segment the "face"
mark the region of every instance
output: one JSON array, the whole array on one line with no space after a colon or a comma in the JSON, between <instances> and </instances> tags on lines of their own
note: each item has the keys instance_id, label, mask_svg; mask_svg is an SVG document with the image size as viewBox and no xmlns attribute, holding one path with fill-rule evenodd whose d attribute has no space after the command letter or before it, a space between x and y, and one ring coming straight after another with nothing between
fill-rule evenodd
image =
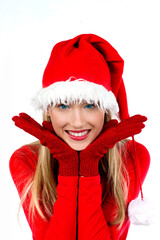
<instances>
[{"instance_id":1,"label":"face","mask_svg":"<svg viewBox=\"0 0 160 240\"><path fill-rule=\"evenodd\" d=\"M103 127L104 123L104 116L105 114L103 110L98 108L93 104L88 104L87 102L83 101L83 102L79 104L75 104L65 105L63 104L57 105L53 108L48 110L48 115L50 116L51 120L55 133L73 149L77 151L80 151L86 148L100 133Z\"/></svg>"}]
</instances>

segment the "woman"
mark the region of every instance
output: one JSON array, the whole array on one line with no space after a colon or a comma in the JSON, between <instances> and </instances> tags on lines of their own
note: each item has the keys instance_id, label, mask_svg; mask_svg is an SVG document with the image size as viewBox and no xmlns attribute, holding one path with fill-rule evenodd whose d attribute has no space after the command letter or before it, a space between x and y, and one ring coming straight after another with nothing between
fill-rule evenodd
<instances>
[{"instance_id":1,"label":"woman","mask_svg":"<svg viewBox=\"0 0 160 240\"><path fill-rule=\"evenodd\" d=\"M42 109L44 114L44 121L42 126L36 122L24 112L13 118L16 125L39 139L36 143L23 146L13 153L10 162L10 170L21 199L22 206L33 234L33 240L58 240L77 239L81 240L90 239L99 240L126 239L130 223L128 215L128 204L137 197L140 191L143 198L141 186L149 169L150 157L148 151L144 146L134 141L134 135L140 133L147 118L140 115L129 117L126 94L122 76L124 62L115 49L105 40L93 34L82 34L72 39L58 43L54 46L43 76L43 86L37 94L34 100L36 107ZM131 135L133 140L127 140Z\"/></svg>"}]
</instances>

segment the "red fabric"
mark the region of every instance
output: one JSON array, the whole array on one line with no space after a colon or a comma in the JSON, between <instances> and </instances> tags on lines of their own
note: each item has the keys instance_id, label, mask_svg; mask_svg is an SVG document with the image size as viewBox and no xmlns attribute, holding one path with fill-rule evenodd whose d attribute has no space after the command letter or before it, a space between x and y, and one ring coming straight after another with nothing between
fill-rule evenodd
<instances>
[{"instance_id":1,"label":"red fabric","mask_svg":"<svg viewBox=\"0 0 160 240\"><path fill-rule=\"evenodd\" d=\"M44 89L45 88L56 82L68 80L70 77L81 78L94 83L99 84L103 86L109 91L111 90L114 94L117 100L120 110L120 116L121 120L129 117L127 99L126 93L122 77L123 72L124 62L118 53L112 46L111 44L104 39L96 35L92 34L81 34L72 39L60 42L56 44L53 48L47 65L44 72L42 84Z\"/></svg>"},{"instance_id":2,"label":"red fabric","mask_svg":"<svg viewBox=\"0 0 160 240\"><path fill-rule=\"evenodd\" d=\"M134 116L121 121L120 123L114 121L116 120L112 120L105 124L101 133L96 140L95 140L88 146L82 151L80 153L80 169L79 174L82 176L93 176L98 175L98 168L99 160L107 153L108 149L108 148L112 148L116 143L133 135L140 133L144 127L144 126L143 122L147 120L146 116L136 115Z\"/></svg>"},{"instance_id":3,"label":"red fabric","mask_svg":"<svg viewBox=\"0 0 160 240\"><path fill-rule=\"evenodd\" d=\"M53 207L54 211L53 215L49 222L46 222L37 215L33 224L30 222L28 215L28 208L30 199L29 195L23 206L25 214L33 234L33 240L70 240L74 239L83 240L124 240L126 239L130 223L126 213L126 220L121 229L117 231L117 226L110 226L109 223L113 217L113 212L115 209L115 204L114 200L110 194L107 194L105 200L102 205L102 184L100 180L100 175L89 177L67 176L67 177L58 175L57 198L56 202ZM34 175L37 163L37 158L38 150L37 146L32 146L33 150L28 146L23 146L12 154L10 161L10 168L11 174L20 196L29 178ZM129 174L130 182L128 201L128 203L139 195L139 186L134 161L132 141L126 142L127 150L127 161L124 160ZM141 179L144 180L148 170L150 162L150 157L148 151L143 145L136 143L137 155L141 171ZM78 225L76 224L78 219ZM76 233L78 237L76 237ZM78 235L77 233L78 228Z\"/></svg>"},{"instance_id":4,"label":"red fabric","mask_svg":"<svg viewBox=\"0 0 160 240\"><path fill-rule=\"evenodd\" d=\"M78 240L99 240L97 239L104 240L111 239L109 228L105 219L102 208L101 207L102 200L101 199L102 194L102 190L100 182L100 175L96 175L98 176L90 177L80 177L79 182L79 190L78 207L79 205L78 212Z\"/></svg>"},{"instance_id":5,"label":"red fabric","mask_svg":"<svg viewBox=\"0 0 160 240\"><path fill-rule=\"evenodd\" d=\"M100 159L107 153L108 149L113 147L116 143L126 138L134 135L140 133L143 127L146 126L142 123L148 119L144 116L136 115L123 120L119 123L115 119L105 123L101 133L96 140L93 141L87 148L80 152L78 159L78 155L77 152L71 148L55 134L51 123L44 121L42 126L38 123L35 120L25 113L20 113L19 116L15 116L12 118L16 126L31 134L39 139L42 145L47 146L50 150L51 154L57 159L60 165L59 170L59 174L65 176L78 176L78 170L80 176L93 176L98 175L98 164ZM80 169L78 169L79 163L79 157L80 158Z\"/></svg>"},{"instance_id":6,"label":"red fabric","mask_svg":"<svg viewBox=\"0 0 160 240\"><path fill-rule=\"evenodd\" d=\"M78 171L79 161L77 152L74 150L72 148L56 135L53 128L51 128L52 124L46 121L43 122L45 126L42 126L27 114L25 113L20 113L19 116L15 116L11 119L15 122L15 125L39 139L42 145L47 146L50 151L50 152L53 156L53 157L57 159L59 163L59 174L62 176L78 176Z\"/></svg>"}]
</instances>

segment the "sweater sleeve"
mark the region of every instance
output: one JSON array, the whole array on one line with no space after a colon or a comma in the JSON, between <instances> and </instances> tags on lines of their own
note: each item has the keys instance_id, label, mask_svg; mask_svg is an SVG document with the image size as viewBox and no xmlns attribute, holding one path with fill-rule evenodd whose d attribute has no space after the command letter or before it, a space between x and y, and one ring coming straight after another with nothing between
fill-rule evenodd
<instances>
[{"instance_id":1,"label":"sweater sleeve","mask_svg":"<svg viewBox=\"0 0 160 240\"><path fill-rule=\"evenodd\" d=\"M109 229L104 217L103 212L101 206L101 202L102 190L100 182L100 175L96 175L98 176L88 177L80 177L79 180L79 185L78 206L78 240L111 240Z\"/></svg>"},{"instance_id":2,"label":"sweater sleeve","mask_svg":"<svg viewBox=\"0 0 160 240\"><path fill-rule=\"evenodd\" d=\"M57 199L53 207L53 215L48 222L41 218L37 212L35 213L34 222L29 217L29 212L30 195L28 195L23 205L24 212L32 232L33 240L76 240L77 215L77 192L78 176L71 177L59 176L58 175L57 195ZM21 198L24 189L27 183L29 178L33 176L36 167L35 162L37 161L36 156L29 151L25 146L21 150L17 150L11 157L10 162L10 171L14 182L18 191L20 198Z\"/></svg>"},{"instance_id":3,"label":"sweater sleeve","mask_svg":"<svg viewBox=\"0 0 160 240\"><path fill-rule=\"evenodd\" d=\"M92 177L80 177L79 182L78 210L78 232L79 240L126 240L127 236L130 225L130 222L126 211L126 217L124 222L120 230L117 225L111 225L110 223L115 218L116 205L115 201L111 193L108 193L106 199L103 203L101 199L102 193L100 181L100 175ZM128 198L127 200L127 204L138 196L140 190L138 181L137 176L137 169L135 168L134 157L135 159L133 145L132 141L128 141L126 144L126 154L122 157L127 169L130 181ZM144 180L149 168L150 161L150 157L148 151L142 144L136 143L137 159L139 162L141 174L142 184Z\"/></svg>"},{"instance_id":4,"label":"sweater sleeve","mask_svg":"<svg viewBox=\"0 0 160 240\"><path fill-rule=\"evenodd\" d=\"M138 175L139 175L141 180L141 184L143 184L144 181L146 176L149 169L150 163L150 155L146 147L143 145L137 142L135 142L135 149L134 149L133 145L133 141L128 141L126 144L127 153L124 162L129 175L129 180L130 182L129 187L128 198L127 202L129 203L134 199L138 197L140 190L139 180ZM139 165L139 169L138 169L137 169L135 162L135 157L137 158L137 161ZM135 156L135 152L136 150L136 156ZM138 170L139 170L139 174L138 171Z\"/></svg>"},{"instance_id":5,"label":"sweater sleeve","mask_svg":"<svg viewBox=\"0 0 160 240\"><path fill-rule=\"evenodd\" d=\"M129 180L130 184L129 185L128 194L127 205L134 199L138 197L140 190L140 188L138 178L137 170L135 166L135 158L133 146L133 142L129 140L126 144L126 152L122 157L124 163L129 176ZM140 174L142 183L143 183L147 174L149 168L150 162L150 156L148 151L145 146L141 144L136 142L136 145L137 159L139 163ZM126 214L126 218L121 229L118 229L116 225L110 225L109 227L110 233L112 237L113 240L118 240L116 239L125 240L127 237L128 232L130 225L130 223L127 212ZM116 207L115 201L111 195L112 194L108 194L106 199L102 206L103 212L107 223L109 224L109 222L113 220Z\"/></svg>"},{"instance_id":6,"label":"sweater sleeve","mask_svg":"<svg viewBox=\"0 0 160 240\"><path fill-rule=\"evenodd\" d=\"M119 230L118 225L111 225L111 223L114 219L116 210L116 205L115 201L111 195L110 193L109 193L104 203L103 201L102 207L105 219L108 225L111 237L111 239L116 240L125 240L127 238L128 232L130 226L130 222L128 217L127 214L124 222L121 228Z\"/></svg>"}]
</instances>

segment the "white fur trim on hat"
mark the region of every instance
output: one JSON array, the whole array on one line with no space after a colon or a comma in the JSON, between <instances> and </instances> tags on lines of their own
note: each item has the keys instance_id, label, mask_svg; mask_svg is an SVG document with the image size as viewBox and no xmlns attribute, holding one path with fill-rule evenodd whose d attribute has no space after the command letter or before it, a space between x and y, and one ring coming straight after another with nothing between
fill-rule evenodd
<instances>
[{"instance_id":1,"label":"white fur trim on hat","mask_svg":"<svg viewBox=\"0 0 160 240\"><path fill-rule=\"evenodd\" d=\"M36 95L33 99L32 102L36 109L41 109L45 111L50 104L53 108L56 104L64 103L62 104L71 104L69 103L74 102L78 101L80 103L82 102L81 101L85 100L89 103L93 103L99 107L105 110L105 111L110 110L113 114L117 115L119 110L117 102L115 97L113 93L101 85L90 82L83 79L77 79L73 81L71 78L69 80L65 81L56 82L45 88L40 89Z\"/></svg>"}]
</instances>

